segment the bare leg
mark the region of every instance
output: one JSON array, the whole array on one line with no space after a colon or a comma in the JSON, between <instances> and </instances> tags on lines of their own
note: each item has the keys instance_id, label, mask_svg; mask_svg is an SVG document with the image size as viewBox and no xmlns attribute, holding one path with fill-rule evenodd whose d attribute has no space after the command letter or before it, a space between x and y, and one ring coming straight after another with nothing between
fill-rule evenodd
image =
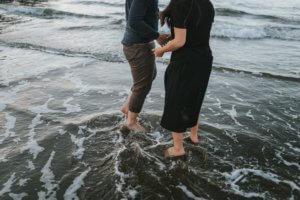
<instances>
[{"instance_id":1,"label":"bare leg","mask_svg":"<svg viewBox=\"0 0 300 200\"><path fill-rule=\"evenodd\" d=\"M120 109L120 110L123 114L128 115L129 108L129 104L130 98L132 94L132 92L130 91L127 98L125 102Z\"/></svg>"},{"instance_id":2,"label":"bare leg","mask_svg":"<svg viewBox=\"0 0 300 200\"><path fill-rule=\"evenodd\" d=\"M199 143L198 135L198 131L199 127L198 122L193 128L192 126L189 136L192 141L192 142L197 143Z\"/></svg>"},{"instance_id":3,"label":"bare leg","mask_svg":"<svg viewBox=\"0 0 300 200\"><path fill-rule=\"evenodd\" d=\"M128 117L125 122L125 126L129 128L131 130L135 132L145 132L145 128L139 124L137 122L138 113L133 113L135 112L128 111Z\"/></svg>"},{"instance_id":4,"label":"bare leg","mask_svg":"<svg viewBox=\"0 0 300 200\"><path fill-rule=\"evenodd\" d=\"M172 132L173 142L173 147L170 148L166 150L167 157L168 156L181 156L185 154L184 148L183 145L183 134L181 133Z\"/></svg>"}]
</instances>

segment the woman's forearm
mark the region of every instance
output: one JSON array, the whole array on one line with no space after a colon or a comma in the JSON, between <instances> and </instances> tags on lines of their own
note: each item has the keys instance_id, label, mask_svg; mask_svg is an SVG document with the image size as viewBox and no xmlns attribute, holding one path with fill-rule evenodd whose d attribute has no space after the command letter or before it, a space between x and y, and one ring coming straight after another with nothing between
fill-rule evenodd
<instances>
[{"instance_id":1,"label":"woman's forearm","mask_svg":"<svg viewBox=\"0 0 300 200\"><path fill-rule=\"evenodd\" d=\"M180 44L179 42L174 39L172 40L165 45L166 46L161 47L161 50L164 52L169 52L174 51L182 47L184 44Z\"/></svg>"},{"instance_id":2,"label":"woman's forearm","mask_svg":"<svg viewBox=\"0 0 300 200\"><path fill-rule=\"evenodd\" d=\"M175 51L180 48L184 46L186 42L186 29L174 28L175 38L167 43L165 46L158 48L154 49L153 51L156 57L162 57L166 52Z\"/></svg>"}]
</instances>

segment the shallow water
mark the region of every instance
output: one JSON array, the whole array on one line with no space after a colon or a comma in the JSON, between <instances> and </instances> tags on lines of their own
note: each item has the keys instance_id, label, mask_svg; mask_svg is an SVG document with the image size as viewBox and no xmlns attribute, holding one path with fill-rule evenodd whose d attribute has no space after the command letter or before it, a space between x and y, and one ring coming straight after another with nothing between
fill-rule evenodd
<instances>
[{"instance_id":1,"label":"shallow water","mask_svg":"<svg viewBox=\"0 0 300 200\"><path fill-rule=\"evenodd\" d=\"M148 97L142 114L141 123L147 127L147 134L123 134L118 130L124 118L117 110L124 101L129 90L131 80L129 68L123 56L120 42L125 24L124 18L123 1L119 0L84 1L60 0L29 3L10 3L0 4L0 187L0 199L274 199L300 199L300 148L299 144L300 132L300 91L300 58L299 54L300 40L300 3L295 0L280 2L273 0L264 1L214 0L217 15L212 33L211 43L214 54L214 68L200 118L200 146L194 146L185 141L187 160L165 160L161 152L171 144L170 134L159 126L164 100L163 75L169 55L158 60L158 76ZM161 1L162 8L168 1Z\"/></svg>"}]
</instances>

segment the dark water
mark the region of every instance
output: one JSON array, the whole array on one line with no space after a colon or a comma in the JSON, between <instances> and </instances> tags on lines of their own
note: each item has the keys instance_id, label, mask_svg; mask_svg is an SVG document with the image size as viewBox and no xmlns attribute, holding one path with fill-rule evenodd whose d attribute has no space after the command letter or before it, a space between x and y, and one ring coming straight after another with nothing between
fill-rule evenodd
<instances>
[{"instance_id":1,"label":"dark water","mask_svg":"<svg viewBox=\"0 0 300 200\"><path fill-rule=\"evenodd\" d=\"M165 160L161 152L171 144L171 134L159 126L164 100L163 75L169 55L158 61L158 76L146 101L140 122L148 129L147 134L120 134L119 128L125 118L117 111L125 100L130 87L131 78L128 65L124 60L120 43L125 25L124 16L124 0L81 1L77 0L59 0L55 1L25 1L0 4L0 199L170 199L300 199L300 122L300 65L300 3L296 0L281 1L269 0L264 1L214 0L217 15L211 41L215 59L214 68L200 118L200 146L194 146L185 141L187 160ZM168 1L160 1L162 8Z\"/></svg>"}]
</instances>

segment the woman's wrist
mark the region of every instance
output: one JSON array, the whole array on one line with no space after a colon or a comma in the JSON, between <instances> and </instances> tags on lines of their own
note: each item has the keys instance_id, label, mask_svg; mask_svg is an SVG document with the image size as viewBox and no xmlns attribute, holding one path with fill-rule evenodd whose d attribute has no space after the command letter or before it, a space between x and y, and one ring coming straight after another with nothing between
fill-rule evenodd
<instances>
[{"instance_id":1,"label":"woman's wrist","mask_svg":"<svg viewBox=\"0 0 300 200\"><path fill-rule=\"evenodd\" d=\"M171 42L172 41L168 42L165 46L161 47L164 54L165 53L166 53L170 51L170 48Z\"/></svg>"}]
</instances>

